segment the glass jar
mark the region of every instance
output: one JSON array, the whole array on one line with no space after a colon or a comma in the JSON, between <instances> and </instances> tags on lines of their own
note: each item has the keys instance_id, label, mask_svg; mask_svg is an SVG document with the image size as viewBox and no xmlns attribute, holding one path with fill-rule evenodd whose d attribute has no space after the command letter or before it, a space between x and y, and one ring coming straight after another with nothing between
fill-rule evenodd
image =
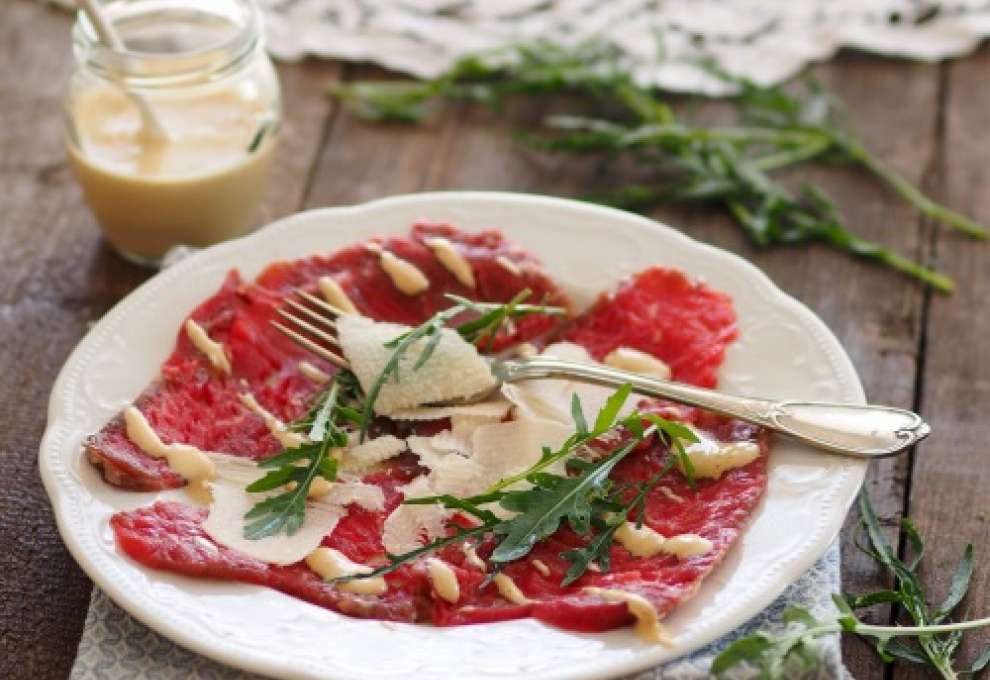
<instances>
[{"instance_id":1,"label":"glass jar","mask_svg":"<svg viewBox=\"0 0 990 680\"><path fill-rule=\"evenodd\" d=\"M281 106L277 75L264 49L260 15L252 0L108 0L100 4L127 48L115 50L99 42L90 21L80 12L73 34L75 65L65 102L68 155L87 202L111 245L126 258L143 264L156 265L169 248L176 245L204 246L244 234L252 227L268 181L281 121ZM156 133L141 108L150 109L166 134Z\"/></svg>"}]
</instances>

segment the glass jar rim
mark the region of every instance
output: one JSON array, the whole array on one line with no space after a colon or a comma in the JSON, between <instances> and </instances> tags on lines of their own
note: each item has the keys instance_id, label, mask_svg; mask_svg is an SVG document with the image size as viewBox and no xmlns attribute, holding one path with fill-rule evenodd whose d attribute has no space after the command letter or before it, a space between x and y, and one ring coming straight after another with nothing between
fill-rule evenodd
<instances>
[{"instance_id":1,"label":"glass jar rim","mask_svg":"<svg viewBox=\"0 0 990 680\"><path fill-rule=\"evenodd\" d=\"M131 88L170 87L213 79L235 69L263 43L261 15L255 0L221 0L224 4L237 9L239 14L231 23L233 27L229 35L206 46L189 50L165 52L140 50L129 47L114 49L101 42L84 12L79 11L72 31L73 44L77 62L85 65L96 74L108 79L127 82ZM160 0L111 0L102 3L112 24L163 8L165 3ZM179 0L177 4L189 10L203 14L210 14L202 0ZM215 14L231 19L230 14Z\"/></svg>"}]
</instances>

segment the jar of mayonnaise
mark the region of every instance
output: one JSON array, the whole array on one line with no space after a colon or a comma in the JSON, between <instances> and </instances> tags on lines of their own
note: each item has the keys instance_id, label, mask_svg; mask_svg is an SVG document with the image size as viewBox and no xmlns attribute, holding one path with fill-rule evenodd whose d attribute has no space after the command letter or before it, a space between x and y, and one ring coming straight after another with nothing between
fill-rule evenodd
<instances>
[{"instance_id":1,"label":"jar of mayonnaise","mask_svg":"<svg viewBox=\"0 0 990 680\"><path fill-rule=\"evenodd\" d=\"M172 245L204 246L244 234L252 227L269 177L281 120L278 78L263 46L261 19L253 0L107 0L101 5L126 48L114 50L100 42L89 20L81 13L73 30L75 66L65 103L68 153L86 199L109 242L126 258L144 264L155 265ZM152 110L165 134L157 134L140 112L141 104Z\"/></svg>"}]
</instances>

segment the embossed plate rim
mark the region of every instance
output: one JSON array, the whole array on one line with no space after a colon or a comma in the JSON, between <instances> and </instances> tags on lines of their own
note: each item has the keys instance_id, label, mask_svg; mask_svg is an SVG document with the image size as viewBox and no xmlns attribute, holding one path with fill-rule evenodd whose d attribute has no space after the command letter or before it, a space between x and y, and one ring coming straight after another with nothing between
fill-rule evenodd
<instances>
[{"instance_id":1,"label":"embossed plate rim","mask_svg":"<svg viewBox=\"0 0 990 680\"><path fill-rule=\"evenodd\" d=\"M147 625L181 645L226 664L279 677L361 680L394 677L399 665L422 678L511 677L525 671L528 677L576 680L611 677L638 671L691 652L746 621L766 606L821 555L835 537L865 475L866 463L842 459L821 459L791 444L775 446L768 497L726 562L710 576L695 599L671 616L671 629L679 643L676 650L641 644L626 630L599 635L571 635L528 620L452 629L353 620L259 587L189 579L149 571L116 554L105 523L110 510L147 504L157 494L125 494L108 489L80 458L81 436L117 405L93 405L80 376L94 365L101 348L132 363L126 379L107 368L111 380L128 383L132 394L169 348L177 325L167 318L187 311L167 308L168 300L205 298L227 268L248 261L251 276L261 261L343 245L342 237L322 239L330 228L363 234L399 232L417 217L450 219L466 227L499 226L527 248L561 232L563 223L575 238L549 252L533 249L551 268L588 270L577 236L583 231L600 248L622 254L624 247L639 268L646 256L704 276L736 298L746 343L746 329L767 326L773 331L760 340L771 344L783 331L784 342L803 344L814 365L790 367L811 398L831 389L840 399L859 404L865 400L855 369L835 337L809 309L777 288L761 271L738 256L698 242L666 226L637 215L563 199L496 192L442 192L392 197L356 206L320 209L289 216L249 236L204 250L150 279L120 302L93 327L66 362L54 386L49 406L49 422L39 453L39 464L64 542L84 570L116 602ZM357 641L323 657L302 644L303 652L286 659L277 648L248 644L254 620L232 628L226 608L208 610L216 600L253 614L269 606L276 643L322 632ZM810 527L794 549L771 559L772 545L754 544L773 523L789 520L770 516L770 510L790 501L783 495L799 493L803 485L816 490L817 514L807 514ZM743 345L731 353L723 374L770 390L776 375L759 375L756 357L771 350ZM471 645L502 645L518 654L491 654L482 661L463 653ZM759 576L733 589L720 587L761 564ZM632 271L618 260L615 274L596 271L588 276L608 279ZM372 639L390 643L391 656L370 648ZM587 303L590 292L573 280L577 301ZM559 650L560 658L536 656L547 649ZM156 325L167 330L166 337L149 335ZM125 333L132 341L113 349Z\"/></svg>"}]
</instances>

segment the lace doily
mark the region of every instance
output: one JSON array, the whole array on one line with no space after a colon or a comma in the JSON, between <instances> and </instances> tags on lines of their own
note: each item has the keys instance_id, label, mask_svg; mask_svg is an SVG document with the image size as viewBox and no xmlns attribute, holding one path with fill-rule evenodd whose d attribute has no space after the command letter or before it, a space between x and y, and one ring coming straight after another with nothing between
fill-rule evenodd
<instances>
[{"instance_id":1,"label":"lace doily","mask_svg":"<svg viewBox=\"0 0 990 680\"><path fill-rule=\"evenodd\" d=\"M696 66L699 56L711 55L728 71L768 85L785 80L810 62L828 59L841 47L922 60L936 60L961 55L975 48L984 37L990 36L990 0L927 1L923 0L331 0L260 0L268 20L269 48L275 57L291 61L309 55L355 61L368 61L419 77L436 77L463 55L538 39L568 46L592 39L613 44L626 59L631 73L640 83L670 90L719 94L725 85Z\"/></svg>"}]
</instances>

